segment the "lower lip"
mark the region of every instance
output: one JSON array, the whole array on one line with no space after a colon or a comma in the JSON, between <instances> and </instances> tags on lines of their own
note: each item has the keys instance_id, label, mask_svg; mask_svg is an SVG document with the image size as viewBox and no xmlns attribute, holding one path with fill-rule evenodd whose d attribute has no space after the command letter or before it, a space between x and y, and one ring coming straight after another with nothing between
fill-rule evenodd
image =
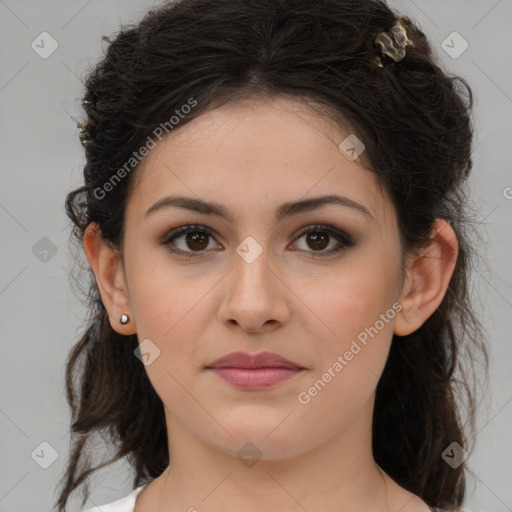
<instances>
[{"instance_id":1,"label":"lower lip","mask_svg":"<svg viewBox=\"0 0 512 512\"><path fill-rule=\"evenodd\" d=\"M226 381L240 388L247 389L264 389L275 385L285 381L300 373L302 369L282 368L257 368L253 369L241 368L211 368L211 371Z\"/></svg>"}]
</instances>

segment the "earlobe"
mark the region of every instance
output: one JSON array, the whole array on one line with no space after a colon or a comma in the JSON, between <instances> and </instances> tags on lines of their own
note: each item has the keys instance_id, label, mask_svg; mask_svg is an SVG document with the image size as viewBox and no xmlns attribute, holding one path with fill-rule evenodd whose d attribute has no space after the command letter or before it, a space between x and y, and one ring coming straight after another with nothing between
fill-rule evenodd
<instances>
[{"instance_id":1,"label":"earlobe","mask_svg":"<svg viewBox=\"0 0 512 512\"><path fill-rule=\"evenodd\" d=\"M132 313L121 260L118 251L110 246L102 237L100 227L95 223L89 223L84 234L83 247L90 266L94 274L99 291L104 305L107 310L112 328L120 334L126 335L135 334L136 330ZM121 321L122 314L129 315L130 321L125 326Z\"/></svg>"},{"instance_id":2,"label":"earlobe","mask_svg":"<svg viewBox=\"0 0 512 512\"><path fill-rule=\"evenodd\" d=\"M426 320L434 313L441 303L447 290L456 265L459 249L456 233L447 221L443 219L436 219L432 226L429 245L413 258L408 259L407 263L405 283L399 301L402 305L402 309L397 316L394 327L394 334L401 336L411 334L421 327Z\"/></svg>"}]
</instances>

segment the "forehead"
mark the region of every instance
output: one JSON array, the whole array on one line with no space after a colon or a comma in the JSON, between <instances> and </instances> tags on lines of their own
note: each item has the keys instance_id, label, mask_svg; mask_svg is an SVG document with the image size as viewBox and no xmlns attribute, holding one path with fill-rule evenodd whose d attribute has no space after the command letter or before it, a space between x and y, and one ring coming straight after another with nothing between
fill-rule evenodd
<instances>
[{"instance_id":1,"label":"forehead","mask_svg":"<svg viewBox=\"0 0 512 512\"><path fill-rule=\"evenodd\" d=\"M249 100L242 103L233 103L207 112L172 132L152 149L140 164L135 173L135 180L127 208L140 219L154 203L168 195L181 195L223 205L233 219L242 219L244 215L268 217L281 204L311 197L339 194L365 206L375 218L385 219L392 207L378 186L375 175L359 166L357 161L350 161L338 147L349 135L301 102L286 98L268 100ZM346 209L347 215L355 216L357 212Z\"/></svg>"}]
</instances>

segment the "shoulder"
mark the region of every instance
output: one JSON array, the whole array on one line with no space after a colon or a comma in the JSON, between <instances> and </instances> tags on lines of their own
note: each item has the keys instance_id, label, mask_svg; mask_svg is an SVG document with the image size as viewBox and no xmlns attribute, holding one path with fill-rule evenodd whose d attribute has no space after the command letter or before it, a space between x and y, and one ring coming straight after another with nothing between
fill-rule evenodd
<instances>
[{"instance_id":1,"label":"shoulder","mask_svg":"<svg viewBox=\"0 0 512 512\"><path fill-rule=\"evenodd\" d=\"M448 512L447 510L438 508L432 508L428 506L425 502L418 497L413 494L402 506L399 510L402 512ZM457 512L474 512L466 508L456 508Z\"/></svg>"},{"instance_id":2,"label":"shoulder","mask_svg":"<svg viewBox=\"0 0 512 512\"><path fill-rule=\"evenodd\" d=\"M457 512L474 512L471 510L466 508L462 508L462 507L458 509L457 508ZM434 509L433 508L434 512L443 512L443 510L439 509Z\"/></svg>"},{"instance_id":3,"label":"shoulder","mask_svg":"<svg viewBox=\"0 0 512 512\"><path fill-rule=\"evenodd\" d=\"M392 509L402 512L449 512L439 508L431 508L421 498L402 487L393 480L388 474L381 470L388 490L388 495ZM474 512L469 509L461 507L456 509L459 512Z\"/></svg>"},{"instance_id":4,"label":"shoulder","mask_svg":"<svg viewBox=\"0 0 512 512\"><path fill-rule=\"evenodd\" d=\"M81 512L133 512L137 495L141 492L145 485L135 488L131 493L127 495L122 498L108 504L103 505L94 507L89 509L80 511Z\"/></svg>"},{"instance_id":5,"label":"shoulder","mask_svg":"<svg viewBox=\"0 0 512 512\"><path fill-rule=\"evenodd\" d=\"M449 512L442 509L429 507L424 501L417 497L411 500L406 504L404 506L399 512ZM456 512L474 512L466 508L458 508Z\"/></svg>"}]
</instances>

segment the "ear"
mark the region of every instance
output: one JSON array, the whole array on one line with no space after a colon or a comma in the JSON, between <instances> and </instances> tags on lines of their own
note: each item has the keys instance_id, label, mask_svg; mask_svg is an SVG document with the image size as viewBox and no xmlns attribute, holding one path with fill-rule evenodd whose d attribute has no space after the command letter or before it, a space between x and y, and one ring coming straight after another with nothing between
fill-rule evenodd
<instances>
[{"instance_id":1,"label":"ear","mask_svg":"<svg viewBox=\"0 0 512 512\"><path fill-rule=\"evenodd\" d=\"M448 222L443 219L436 219L432 226L429 245L422 250L420 254L408 258L406 266L406 277L399 301L403 309L397 314L394 329L395 335L404 336L417 330L432 315L442 302L454 271L459 251L459 247L456 234Z\"/></svg>"},{"instance_id":2,"label":"ear","mask_svg":"<svg viewBox=\"0 0 512 512\"><path fill-rule=\"evenodd\" d=\"M118 334L128 335L135 334L136 330L127 289L122 262L118 251L113 248L103 239L99 226L95 223L89 223L84 234L83 248L96 280L103 303L108 313L111 326ZM125 325L121 324L120 319L122 314L127 314L131 320Z\"/></svg>"}]
</instances>

